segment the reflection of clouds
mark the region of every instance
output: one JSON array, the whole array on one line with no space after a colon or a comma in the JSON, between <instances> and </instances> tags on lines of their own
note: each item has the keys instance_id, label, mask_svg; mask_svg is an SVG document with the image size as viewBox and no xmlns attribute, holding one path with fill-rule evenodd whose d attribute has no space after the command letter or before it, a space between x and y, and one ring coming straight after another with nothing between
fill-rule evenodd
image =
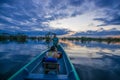
<instances>
[{"instance_id":1,"label":"reflection of clouds","mask_svg":"<svg viewBox=\"0 0 120 80\"><path fill-rule=\"evenodd\" d=\"M120 56L120 49L116 49L118 50L114 50L114 55L116 55Z\"/></svg>"},{"instance_id":2,"label":"reflection of clouds","mask_svg":"<svg viewBox=\"0 0 120 80\"><path fill-rule=\"evenodd\" d=\"M120 45L120 42L111 42L111 44L113 44ZM120 39L120 36L119 37Z\"/></svg>"},{"instance_id":3,"label":"reflection of clouds","mask_svg":"<svg viewBox=\"0 0 120 80\"><path fill-rule=\"evenodd\" d=\"M91 58L100 57L102 56L97 54L97 52L101 51L100 50L99 48L89 48L85 46L82 46L74 44L74 43L67 40L63 41L59 41L62 43L67 44L67 48L65 48L65 50L68 54L69 56L76 57L86 57Z\"/></svg>"},{"instance_id":4,"label":"reflection of clouds","mask_svg":"<svg viewBox=\"0 0 120 80\"><path fill-rule=\"evenodd\" d=\"M105 58L107 59L100 58L96 59L88 58L78 57L80 58L76 58L71 61L75 64L77 64L88 67L95 69L104 70L108 70L116 68L114 67L113 66L114 62L115 64L114 60L113 60L109 58ZM114 66L118 66L120 65L116 65Z\"/></svg>"},{"instance_id":5,"label":"reflection of clouds","mask_svg":"<svg viewBox=\"0 0 120 80\"><path fill-rule=\"evenodd\" d=\"M100 49L94 48L80 47L73 47L75 48L72 47L67 49L66 50L69 56L76 57L81 57L94 58L102 57L103 56L96 53L99 52Z\"/></svg>"},{"instance_id":6,"label":"reflection of clouds","mask_svg":"<svg viewBox=\"0 0 120 80\"><path fill-rule=\"evenodd\" d=\"M39 45L34 45L32 48L39 50L41 50L42 48L42 50L46 49L46 46L45 45L41 45L37 44Z\"/></svg>"},{"instance_id":7,"label":"reflection of clouds","mask_svg":"<svg viewBox=\"0 0 120 80\"><path fill-rule=\"evenodd\" d=\"M109 46L111 46L111 45L108 45L108 48L106 47L105 48L99 47L98 46L96 47L96 46L94 46L94 44L91 44L92 45L92 47L88 47L88 44L85 44L83 43L83 44L80 44L78 45L78 43L81 43L81 42L77 42L77 44L75 44L75 43L67 40L66 41L59 41L65 44L67 44L67 47L65 49L68 54L70 57L77 57L78 58L78 57L86 57L86 58L102 58L105 55L111 56L111 55L116 54L116 55L120 55L120 54L118 54L120 52L120 50L116 48L112 49L112 47L110 49ZM99 45L99 46L103 46L103 45ZM102 54L99 54L99 53L102 53ZM84 46L83 45L84 44ZM101 43L102 44L102 43ZM115 46L115 45L114 46Z\"/></svg>"},{"instance_id":8,"label":"reflection of clouds","mask_svg":"<svg viewBox=\"0 0 120 80\"><path fill-rule=\"evenodd\" d=\"M77 42L77 44L75 43L73 42L68 41L64 43L71 44L72 44L72 46L70 45L71 46L67 45L65 48L65 52L66 51L70 58L72 63L79 66L80 68L81 70L81 68L85 70L83 71L87 70L89 73L92 69L96 71L97 70L106 70L111 71L109 70L114 71L118 71L120 67L119 61L120 59L120 52L119 54L120 50L118 48L110 48L108 47L112 45L113 44L108 45L110 44L107 44L108 46L104 48L100 47L101 46L103 45L99 45L99 47L94 46L94 44L92 44L92 47L88 47L86 43L80 44L78 44L79 43L81 42ZM83 66L86 68L81 67ZM116 75L116 73L113 74ZM113 46L115 47L115 45Z\"/></svg>"},{"instance_id":9,"label":"reflection of clouds","mask_svg":"<svg viewBox=\"0 0 120 80\"><path fill-rule=\"evenodd\" d=\"M100 49L100 52L109 53L113 52L111 51L113 50L105 49Z\"/></svg>"},{"instance_id":10,"label":"reflection of clouds","mask_svg":"<svg viewBox=\"0 0 120 80\"><path fill-rule=\"evenodd\" d=\"M68 47L72 47L77 46L71 42L67 40L63 41L63 40L58 41L61 43L67 44Z\"/></svg>"},{"instance_id":11,"label":"reflection of clouds","mask_svg":"<svg viewBox=\"0 0 120 80\"><path fill-rule=\"evenodd\" d=\"M39 54L44 50L46 49L46 46L41 44L23 44L12 43L8 44L3 44L5 45L1 44L0 47L0 60L7 59L12 59L14 55L20 55L16 57L22 56L24 57L25 56L31 57L31 58L37 55L38 54Z\"/></svg>"}]
</instances>

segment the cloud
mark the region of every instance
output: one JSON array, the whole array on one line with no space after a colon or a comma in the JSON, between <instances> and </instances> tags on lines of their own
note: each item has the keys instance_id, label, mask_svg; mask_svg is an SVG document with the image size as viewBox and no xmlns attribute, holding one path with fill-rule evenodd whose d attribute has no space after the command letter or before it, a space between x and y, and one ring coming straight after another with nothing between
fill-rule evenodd
<instances>
[{"instance_id":1,"label":"cloud","mask_svg":"<svg viewBox=\"0 0 120 80\"><path fill-rule=\"evenodd\" d=\"M84 4L84 0L70 0L70 4L74 6L80 6L83 2Z\"/></svg>"},{"instance_id":2,"label":"cloud","mask_svg":"<svg viewBox=\"0 0 120 80\"><path fill-rule=\"evenodd\" d=\"M105 37L108 36L106 37L111 36L117 36L118 35L119 37L120 33L120 30L118 30L115 28L110 29L108 30L104 30L102 27L101 30L93 31L89 30L85 32L78 32L73 35L74 36L83 36L92 37L90 36L95 37Z\"/></svg>"},{"instance_id":3,"label":"cloud","mask_svg":"<svg viewBox=\"0 0 120 80\"><path fill-rule=\"evenodd\" d=\"M118 0L96 0L95 3L97 7L102 9L104 14L104 16L102 17L97 17L93 20L97 20L102 22L104 23L97 26L101 26L114 25L120 25L120 1Z\"/></svg>"},{"instance_id":4,"label":"cloud","mask_svg":"<svg viewBox=\"0 0 120 80\"><path fill-rule=\"evenodd\" d=\"M97 24L100 25L105 25L103 26L110 25L120 25L120 4L119 0L0 0L0 24L4 24L4 28L3 25L1 25L0 26L2 26L2 29L9 29L9 27L14 26L20 27L19 28L19 30L22 31L30 31L34 30L36 31L40 30L48 31L44 29L53 30L54 30L54 27L50 27L49 22L58 20L63 19L65 19L78 16L81 15L83 15L87 13L94 12L94 14L92 14L97 16L93 17L93 20L96 21L102 22L102 24ZM60 28L56 29L55 29L57 32L60 32L57 30L63 30L66 32L67 30L63 28L64 29L58 29ZM18 28L10 28L10 29L14 31ZM94 24L96 23L92 23L90 24ZM89 17L91 16L86 16ZM56 24L59 25L61 24ZM92 20L91 22L93 22ZM68 31L69 33L69 30Z\"/></svg>"},{"instance_id":5,"label":"cloud","mask_svg":"<svg viewBox=\"0 0 120 80\"><path fill-rule=\"evenodd\" d=\"M97 6L101 8L114 8L117 4L118 6L120 2L119 1L119 0L96 0L94 1Z\"/></svg>"},{"instance_id":6,"label":"cloud","mask_svg":"<svg viewBox=\"0 0 120 80\"><path fill-rule=\"evenodd\" d=\"M95 18L94 20L102 21L104 23L102 24L97 26L101 26L112 25L120 25L120 15L114 15L113 18L108 20L108 18Z\"/></svg>"},{"instance_id":7,"label":"cloud","mask_svg":"<svg viewBox=\"0 0 120 80\"><path fill-rule=\"evenodd\" d=\"M21 31L23 28L23 30L27 29L29 30L31 29L36 30L40 30L36 28L43 28L44 31L44 26L50 28L48 24L47 24L48 22L53 20L60 19L67 17L68 17L79 14L79 12L76 8L75 6L77 6L83 3L82 2L81 0L74 0L76 1L69 0L71 1L67 0L44 0L46 1L42 0L18 0L20 1L16 0L1 0L0 3L1 4L0 7L1 11L0 9L0 23L4 24L4 29L8 29L9 27L7 26L16 26L20 27ZM12 28L13 30L17 28ZM33 29L33 25L34 27L35 29ZM58 28L57 32L59 30ZM29 26L29 29L28 28Z\"/></svg>"}]
</instances>

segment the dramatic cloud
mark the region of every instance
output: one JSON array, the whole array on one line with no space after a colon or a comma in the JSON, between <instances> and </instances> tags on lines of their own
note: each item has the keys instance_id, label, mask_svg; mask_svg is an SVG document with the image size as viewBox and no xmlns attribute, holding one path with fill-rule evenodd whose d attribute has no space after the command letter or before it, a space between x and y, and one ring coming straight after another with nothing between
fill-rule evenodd
<instances>
[{"instance_id":1,"label":"dramatic cloud","mask_svg":"<svg viewBox=\"0 0 120 80\"><path fill-rule=\"evenodd\" d=\"M104 23L99 26L113 25L120 25L120 1L118 0L96 0L96 2L95 3L97 7L103 9L103 11L105 15L102 17L95 18L94 20L102 21Z\"/></svg>"},{"instance_id":2,"label":"dramatic cloud","mask_svg":"<svg viewBox=\"0 0 120 80\"><path fill-rule=\"evenodd\" d=\"M97 26L102 26L102 27L110 25L110 26L113 25L120 25L120 1L118 0L0 0L0 30L4 30L16 32L38 32L53 31L57 33L60 33L62 30L65 34L70 32L71 31L67 29L76 30L81 30L94 29L92 30L98 29ZM73 25L76 23L74 21L78 22L77 23L74 27ZM56 23L56 21L61 21ZM73 27L77 28L75 29L73 29ZM115 26L111 27L113 28ZM51 24L52 22L52 26ZM118 29L120 29L119 27ZM69 20L70 19L72 20Z\"/></svg>"},{"instance_id":3,"label":"dramatic cloud","mask_svg":"<svg viewBox=\"0 0 120 80\"><path fill-rule=\"evenodd\" d=\"M116 36L120 36L120 31L115 28L113 28L109 30L104 30L102 27L100 30L94 31L88 30L90 31L84 32L78 32L73 35L74 36L81 36L94 37L106 37L113 36L111 37Z\"/></svg>"}]
</instances>

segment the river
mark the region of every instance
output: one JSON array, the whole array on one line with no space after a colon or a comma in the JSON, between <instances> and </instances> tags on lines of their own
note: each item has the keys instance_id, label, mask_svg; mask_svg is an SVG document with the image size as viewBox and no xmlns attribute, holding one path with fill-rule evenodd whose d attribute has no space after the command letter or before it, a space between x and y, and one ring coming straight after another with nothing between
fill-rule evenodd
<instances>
[{"instance_id":1,"label":"river","mask_svg":"<svg viewBox=\"0 0 120 80\"><path fill-rule=\"evenodd\" d=\"M78 74L80 78L80 80L120 80L120 44L118 43L112 43L108 44L104 42L88 42L82 43L79 41L71 41L65 40L67 41L61 41L61 43L63 46L68 55L69 56L71 61L75 67ZM5 80L7 79L18 70L26 64L36 56L42 52L43 50L47 49L47 47L44 41L29 41L25 43L10 42L6 43L0 43L0 80Z\"/></svg>"}]
</instances>

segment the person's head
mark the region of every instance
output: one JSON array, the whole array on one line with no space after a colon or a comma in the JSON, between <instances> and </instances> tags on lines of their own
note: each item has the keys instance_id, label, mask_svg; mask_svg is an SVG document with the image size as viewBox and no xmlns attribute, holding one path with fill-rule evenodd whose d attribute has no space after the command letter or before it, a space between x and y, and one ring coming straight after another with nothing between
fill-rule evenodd
<instances>
[{"instance_id":1,"label":"person's head","mask_svg":"<svg viewBox=\"0 0 120 80\"><path fill-rule=\"evenodd\" d=\"M54 46L53 45L50 49L50 51L56 51L56 47Z\"/></svg>"},{"instance_id":2,"label":"person's head","mask_svg":"<svg viewBox=\"0 0 120 80\"><path fill-rule=\"evenodd\" d=\"M56 37L56 34L54 34L54 37Z\"/></svg>"}]
</instances>

